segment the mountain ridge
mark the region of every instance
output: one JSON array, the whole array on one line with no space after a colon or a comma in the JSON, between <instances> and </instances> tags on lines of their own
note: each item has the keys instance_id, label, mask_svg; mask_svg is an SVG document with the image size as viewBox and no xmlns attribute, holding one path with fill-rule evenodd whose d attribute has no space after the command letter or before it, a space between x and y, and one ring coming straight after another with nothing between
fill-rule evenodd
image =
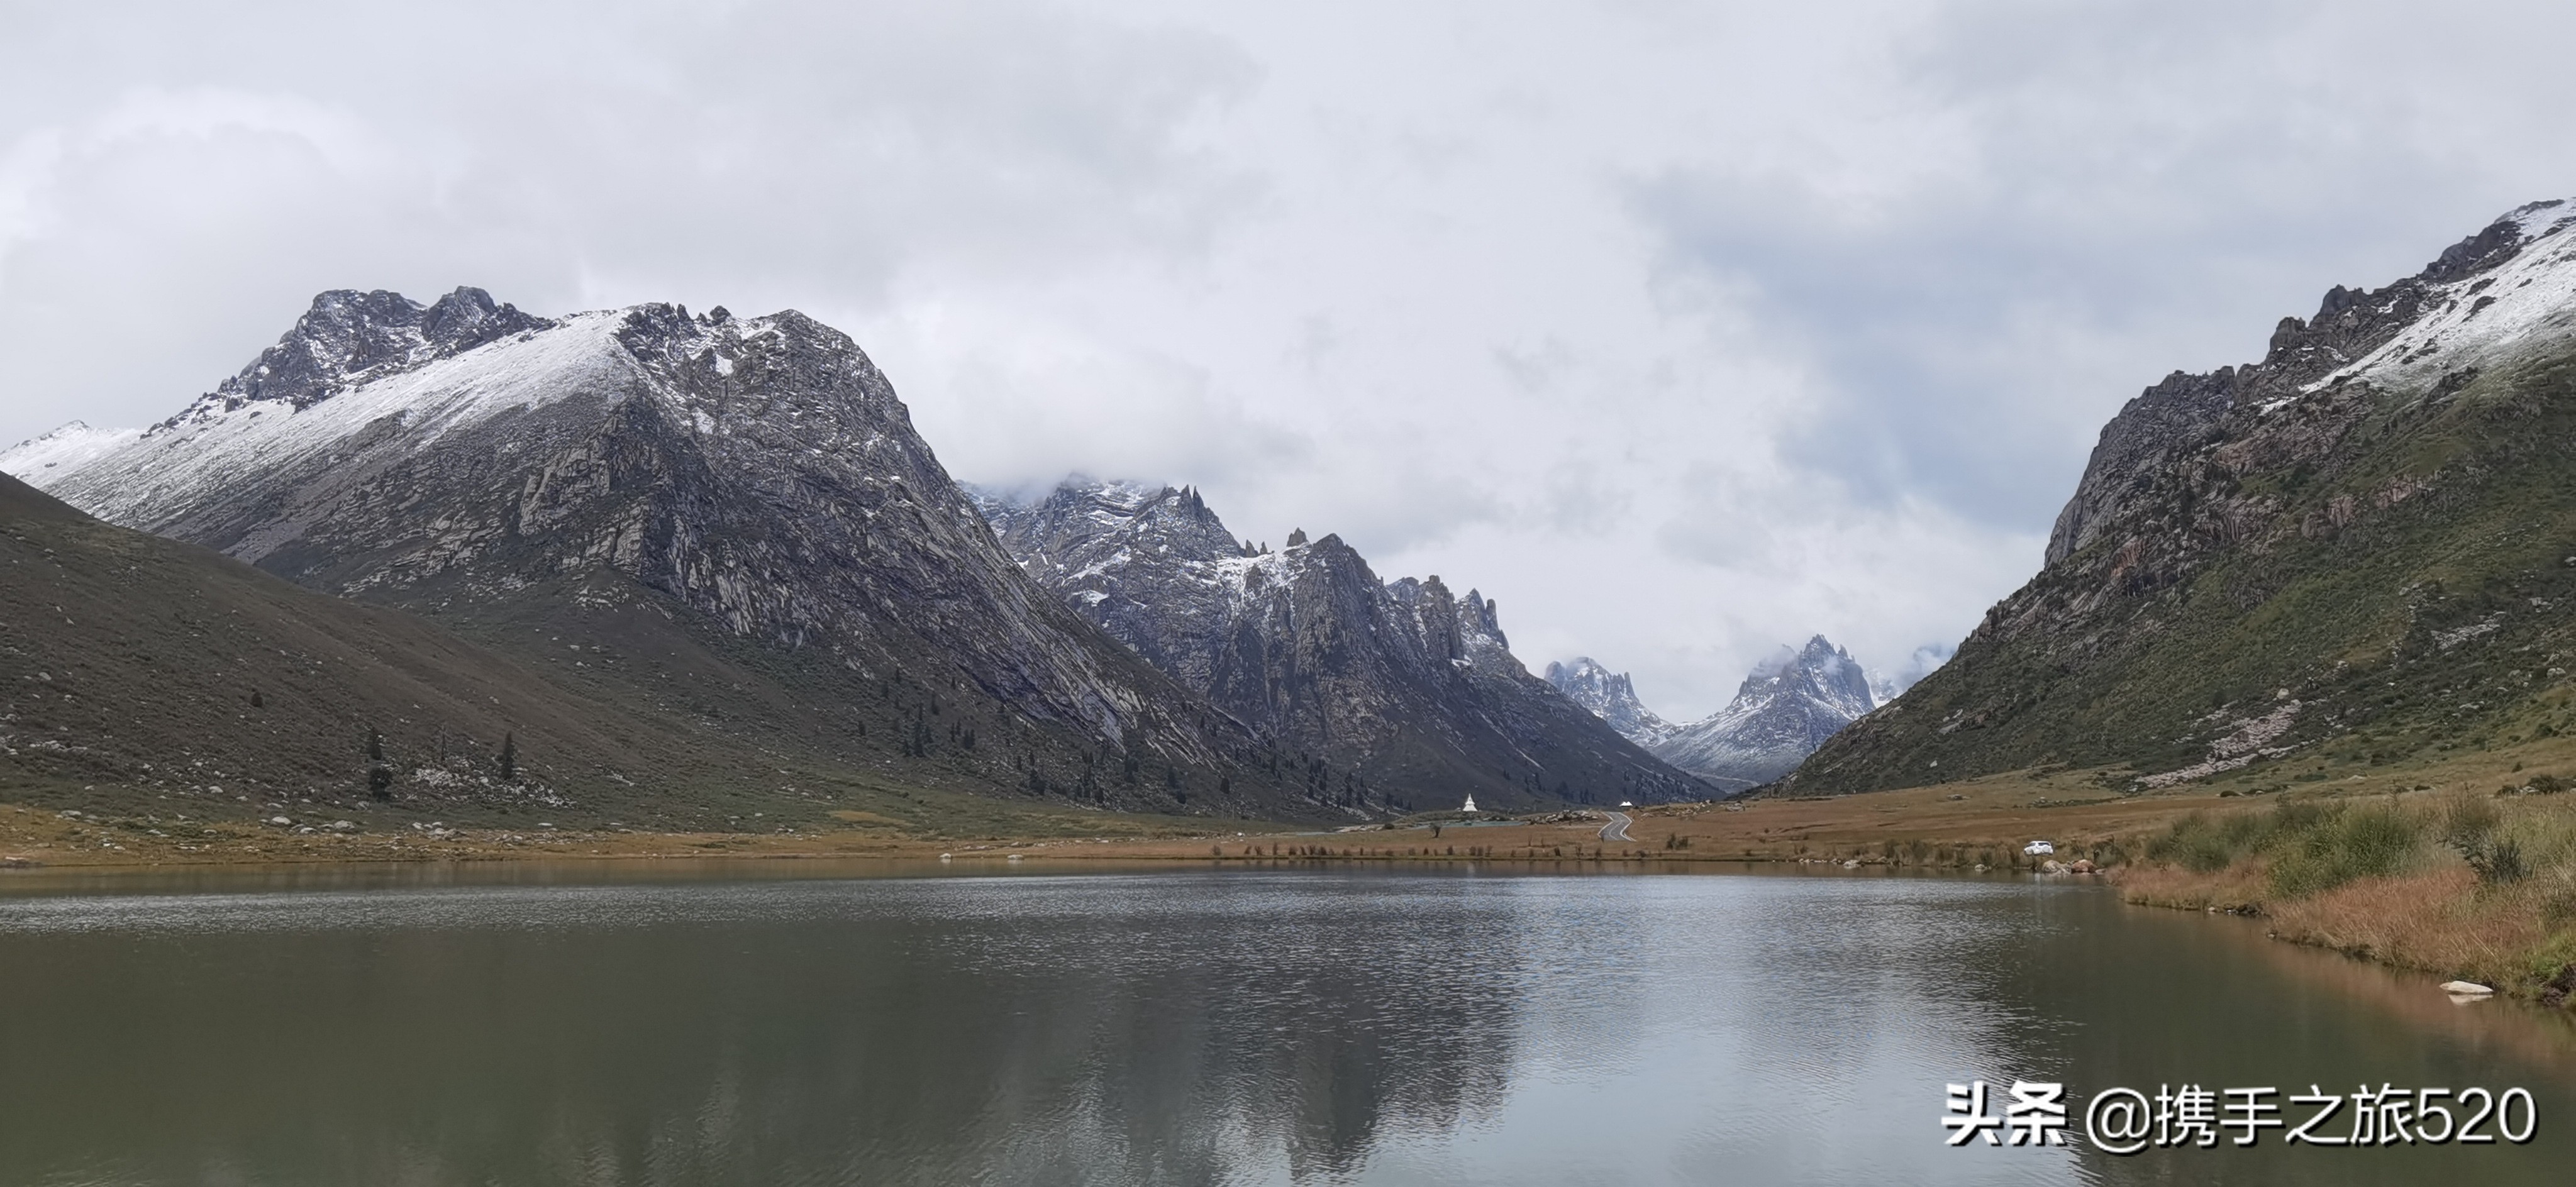
<instances>
[{"instance_id":1,"label":"mountain ridge","mask_svg":"<svg viewBox=\"0 0 2576 1187\"><path fill-rule=\"evenodd\" d=\"M2145 390L2109 422L2053 529L2040 573L1988 611L1951 659L1898 702L1823 746L1788 783L1794 795L1905 786L2048 764L2104 769L2113 786L2135 792L2222 777L2272 779L2255 791L2421 752L2569 729L2567 670L2575 643L2555 607L2576 594L2576 473L2560 444L2576 431L2576 203L2556 199L2518 207L2447 249L2418 273L2377 289L2329 288L2313 317L2281 319L2260 362L2195 375L2177 372Z\"/></svg>"},{"instance_id":2,"label":"mountain ridge","mask_svg":"<svg viewBox=\"0 0 2576 1187\"><path fill-rule=\"evenodd\" d=\"M1192 488L1074 478L1031 500L983 492L978 501L1006 546L1041 585L1217 706L1342 776L1355 791L1394 796L1404 807L1446 807L1471 794L1487 806L1537 806L1555 802L1659 801L1707 794L1695 781L1641 751L1529 673L1510 652L1494 600L1473 589L1456 596L1438 576L1381 581L1362 556L1335 534L1309 539L1301 529L1277 552L1236 539Z\"/></svg>"},{"instance_id":3,"label":"mountain ridge","mask_svg":"<svg viewBox=\"0 0 2576 1187\"><path fill-rule=\"evenodd\" d=\"M891 385L848 337L792 310L754 319L652 304L540 320L467 288L426 306L389 293L326 292L276 347L170 420L35 476L51 494L111 521L208 546L314 589L424 612L479 638L516 647L538 634L620 657L590 678L653 699L698 681L693 698L747 730L782 729L807 745L869 754L925 783L1139 810L1351 817L1353 810L1276 775L1272 756L1245 730L1032 585L915 432ZM18 470L33 456L20 447L0 460Z\"/></svg>"},{"instance_id":4,"label":"mountain ridge","mask_svg":"<svg viewBox=\"0 0 2576 1187\"><path fill-rule=\"evenodd\" d=\"M1650 711L1637 696L1628 673L1615 673L1589 656L1579 656L1570 664L1551 661L1541 678L1637 744L1649 748L1669 738L1678 727Z\"/></svg>"},{"instance_id":5,"label":"mountain ridge","mask_svg":"<svg viewBox=\"0 0 2576 1187\"><path fill-rule=\"evenodd\" d=\"M1545 679L1650 752L1733 793L1766 784L1790 772L1835 733L1879 705L1874 680L1848 653L1817 634L1801 649L1784 648L1753 668L1726 707L1698 721L1676 725L1655 716L1636 697L1629 679L1583 656L1571 666L1551 663Z\"/></svg>"}]
</instances>

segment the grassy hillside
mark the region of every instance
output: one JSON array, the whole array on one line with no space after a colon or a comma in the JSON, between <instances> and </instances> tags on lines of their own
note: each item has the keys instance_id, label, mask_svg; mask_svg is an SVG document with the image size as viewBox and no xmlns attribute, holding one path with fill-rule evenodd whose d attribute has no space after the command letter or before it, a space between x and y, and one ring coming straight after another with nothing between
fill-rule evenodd
<instances>
[{"instance_id":1,"label":"grassy hillside","mask_svg":"<svg viewBox=\"0 0 2576 1187\"><path fill-rule=\"evenodd\" d=\"M209 551L100 523L0 475L0 802L226 820L326 809L370 828L419 818L508 828L550 823L716 831L845 826L854 818L909 832L1059 832L1099 810L1036 796L994 799L995 782L969 755L998 750L1008 731L963 744L990 708L888 680L855 702L824 699L791 654L722 654L689 644L664 607L632 601L577 648L543 614L481 625L482 643L421 616L315 594ZM578 587L520 603L579 610ZM1125 773L1102 763L1101 780L1114 788Z\"/></svg>"},{"instance_id":2,"label":"grassy hillside","mask_svg":"<svg viewBox=\"0 0 2576 1187\"><path fill-rule=\"evenodd\" d=\"M2126 791L2221 779L2262 791L2551 737L2576 726L2576 448L2576 361L2563 354L2446 381L2430 392L2394 392L2357 384L2265 414L2248 409L2162 470L2155 512L2048 570L1993 611L1952 662L1896 702L1830 742L1792 779L1798 795L1907 786L2043 765L2113 769L2103 782Z\"/></svg>"}]
</instances>

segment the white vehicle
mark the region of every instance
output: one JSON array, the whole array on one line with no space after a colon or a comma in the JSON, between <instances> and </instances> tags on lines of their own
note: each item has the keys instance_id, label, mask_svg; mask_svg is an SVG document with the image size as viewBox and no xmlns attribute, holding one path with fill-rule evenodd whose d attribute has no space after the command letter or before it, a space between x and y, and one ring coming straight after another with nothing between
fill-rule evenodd
<instances>
[{"instance_id":1,"label":"white vehicle","mask_svg":"<svg viewBox=\"0 0 2576 1187\"><path fill-rule=\"evenodd\" d=\"M2022 851L2025 855L2034 856L2045 856L2054 854L2054 846L2052 842L2045 840L2034 840L2025 845Z\"/></svg>"}]
</instances>

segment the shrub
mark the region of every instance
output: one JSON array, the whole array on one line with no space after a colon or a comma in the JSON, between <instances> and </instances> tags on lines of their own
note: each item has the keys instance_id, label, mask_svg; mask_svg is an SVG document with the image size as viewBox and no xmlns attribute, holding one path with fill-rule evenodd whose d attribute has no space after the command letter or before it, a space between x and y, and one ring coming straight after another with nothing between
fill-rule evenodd
<instances>
[{"instance_id":1,"label":"shrub","mask_svg":"<svg viewBox=\"0 0 2576 1187\"><path fill-rule=\"evenodd\" d=\"M2500 813L2491 801L2465 797L2452 800L2443 813L2443 840L2456 848L2485 842L2500 821Z\"/></svg>"},{"instance_id":2,"label":"shrub","mask_svg":"<svg viewBox=\"0 0 2576 1187\"><path fill-rule=\"evenodd\" d=\"M2511 838L2500 838L2462 849L2462 856L2477 874L2482 885L2495 885L2519 881L2529 873L2519 844Z\"/></svg>"},{"instance_id":3,"label":"shrub","mask_svg":"<svg viewBox=\"0 0 2576 1187\"><path fill-rule=\"evenodd\" d=\"M2213 873L2233 863L2239 854L2231 842L2226 825L2234 823L2233 818L2224 823L2212 821L2205 813L2195 812L2174 823L2165 835L2150 843L2148 851L2150 859L2181 865L2197 873Z\"/></svg>"},{"instance_id":4,"label":"shrub","mask_svg":"<svg viewBox=\"0 0 2576 1187\"><path fill-rule=\"evenodd\" d=\"M2324 891L2362 877L2385 876L2397 872L2413 855L2421 839L2421 826L2415 818L2387 805L2334 811L2295 831L2278 832L2274 839L2277 853L2267 877L2273 892L2283 897L2299 897Z\"/></svg>"},{"instance_id":5,"label":"shrub","mask_svg":"<svg viewBox=\"0 0 2576 1187\"><path fill-rule=\"evenodd\" d=\"M2269 858L2268 880L2273 895L2299 898L2360 878L2395 873L2409 863L2423 842L2424 825L2417 817L2392 806L2351 807L2343 804L2286 801L2267 812L2245 812L2214 818L2197 812L2178 821L2146 847L2148 860L2177 865L2196 873L2213 874L2255 857ZM2488 854L2489 835L2496 826L2493 805L2477 801L2457 802L2443 823L2444 839L2456 845L2471 837ZM2521 867L2521 853L2517 852L2499 870Z\"/></svg>"}]
</instances>

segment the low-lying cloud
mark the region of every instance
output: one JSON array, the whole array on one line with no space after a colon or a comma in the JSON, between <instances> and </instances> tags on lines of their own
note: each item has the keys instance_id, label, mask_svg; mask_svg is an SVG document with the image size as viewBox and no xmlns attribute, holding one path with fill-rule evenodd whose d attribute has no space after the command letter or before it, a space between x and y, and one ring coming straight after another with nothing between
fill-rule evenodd
<instances>
[{"instance_id":1,"label":"low-lying cloud","mask_svg":"<svg viewBox=\"0 0 2576 1187\"><path fill-rule=\"evenodd\" d=\"M1498 598L1517 649L1533 663L1583 653L1629 671L1660 713L1687 720L1721 706L1758 656L1821 632L1882 673L1914 672L2025 577L2104 417L2163 373L2251 360L2279 315L2308 312L2328 285L2387 282L2521 201L2576 192L2576 135L2555 81L2576 15L2548 4L1881 2L1690 5L1643 1L1209 8L1167 0L1016 0L970 5L454 3L428 11L340 5L9 5L0 87L0 441L82 417L101 424L157 420L247 361L326 287L438 292L473 283L537 313L664 299L757 313L792 305L851 331L889 373L959 477L1013 487L1076 471L1197 484L1240 536L1341 532L1388 576L1431 573Z\"/></svg>"}]
</instances>

